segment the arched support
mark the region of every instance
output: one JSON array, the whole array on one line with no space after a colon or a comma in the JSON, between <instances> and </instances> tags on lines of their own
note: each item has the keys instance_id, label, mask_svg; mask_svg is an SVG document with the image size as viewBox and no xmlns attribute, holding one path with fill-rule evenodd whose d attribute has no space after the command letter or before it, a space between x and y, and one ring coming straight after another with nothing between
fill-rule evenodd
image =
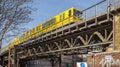
<instances>
[{"instance_id":1,"label":"arched support","mask_svg":"<svg viewBox=\"0 0 120 67\"><path fill-rule=\"evenodd\" d=\"M18 66L17 63L18 62L17 59L17 50L15 46L14 48L14 60L13 64L14 66L12 67L17 67Z\"/></svg>"},{"instance_id":2,"label":"arched support","mask_svg":"<svg viewBox=\"0 0 120 67\"><path fill-rule=\"evenodd\" d=\"M46 44L47 47L50 52L51 50L51 49L49 45L50 44Z\"/></svg>"},{"instance_id":3,"label":"arched support","mask_svg":"<svg viewBox=\"0 0 120 67\"><path fill-rule=\"evenodd\" d=\"M112 38L113 32L112 30L111 32L107 38L108 41L110 38L111 36Z\"/></svg>"},{"instance_id":4,"label":"arched support","mask_svg":"<svg viewBox=\"0 0 120 67\"><path fill-rule=\"evenodd\" d=\"M42 53L43 52L43 48L40 46L39 45L39 49Z\"/></svg>"},{"instance_id":5,"label":"arched support","mask_svg":"<svg viewBox=\"0 0 120 67\"><path fill-rule=\"evenodd\" d=\"M102 41L103 43L105 40L105 39L100 32L97 31L96 33L95 31L93 35L97 35Z\"/></svg>"},{"instance_id":6,"label":"arched support","mask_svg":"<svg viewBox=\"0 0 120 67\"><path fill-rule=\"evenodd\" d=\"M82 36L78 36L77 39L80 39L83 44L86 45L87 45L85 40Z\"/></svg>"},{"instance_id":7,"label":"arched support","mask_svg":"<svg viewBox=\"0 0 120 67\"><path fill-rule=\"evenodd\" d=\"M56 45L59 50L61 49L58 43L56 42L53 43Z\"/></svg>"},{"instance_id":8,"label":"arched support","mask_svg":"<svg viewBox=\"0 0 120 67\"><path fill-rule=\"evenodd\" d=\"M63 40L66 42L67 42L68 46L71 47L71 44L69 40L67 39Z\"/></svg>"}]
</instances>

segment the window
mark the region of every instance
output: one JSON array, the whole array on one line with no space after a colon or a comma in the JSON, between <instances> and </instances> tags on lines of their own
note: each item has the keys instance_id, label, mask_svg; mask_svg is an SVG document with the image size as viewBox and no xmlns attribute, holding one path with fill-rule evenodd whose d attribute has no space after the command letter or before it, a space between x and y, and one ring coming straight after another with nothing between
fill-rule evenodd
<instances>
[{"instance_id":1,"label":"window","mask_svg":"<svg viewBox=\"0 0 120 67\"><path fill-rule=\"evenodd\" d=\"M69 18L71 15L71 10L69 10L69 14L68 12Z\"/></svg>"},{"instance_id":2,"label":"window","mask_svg":"<svg viewBox=\"0 0 120 67\"><path fill-rule=\"evenodd\" d=\"M35 29L34 27L32 31L33 31L34 33Z\"/></svg>"},{"instance_id":3,"label":"window","mask_svg":"<svg viewBox=\"0 0 120 67\"><path fill-rule=\"evenodd\" d=\"M62 15L60 15L60 21L62 21Z\"/></svg>"},{"instance_id":4,"label":"window","mask_svg":"<svg viewBox=\"0 0 120 67\"><path fill-rule=\"evenodd\" d=\"M61 16L60 14L60 21L63 21L65 19L65 15L64 12Z\"/></svg>"},{"instance_id":5,"label":"window","mask_svg":"<svg viewBox=\"0 0 120 67\"><path fill-rule=\"evenodd\" d=\"M37 26L36 29L36 31L39 31L39 26Z\"/></svg>"},{"instance_id":6,"label":"window","mask_svg":"<svg viewBox=\"0 0 120 67\"><path fill-rule=\"evenodd\" d=\"M56 19L54 18L51 19L42 24L42 28L43 28L47 27L56 22Z\"/></svg>"},{"instance_id":7,"label":"window","mask_svg":"<svg viewBox=\"0 0 120 67\"><path fill-rule=\"evenodd\" d=\"M52 24L56 22L56 19L55 18L51 18L53 19L49 20L49 23Z\"/></svg>"},{"instance_id":8,"label":"window","mask_svg":"<svg viewBox=\"0 0 120 67\"><path fill-rule=\"evenodd\" d=\"M24 38L25 34L24 33L19 36L20 39Z\"/></svg>"},{"instance_id":9,"label":"window","mask_svg":"<svg viewBox=\"0 0 120 67\"><path fill-rule=\"evenodd\" d=\"M27 31L26 34L29 34L29 31Z\"/></svg>"},{"instance_id":10,"label":"window","mask_svg":"<svg viewBox=\"0 0 120 67\"><path fill-rule=\"evenodd\" d=\"M63 19L62 17L63 21L65 18L65 14L63 12Z\"/></svg>"},{"instance_id":11,"label":"window","mask_svg":"<svg viewBox=\"0 0 120 67\"><path fill-rule=\"evenodd\" d=\"M42 28L45 28L46 27L44 22L42 25Z\"/></svg>"},{"instance_id":12,"label":"window","mask_svg":"<svg viewBox=\"0 0 120 67\"><path fill-rule=\"evenodd\" d=\"M80 11L76 10L74 10L74 15L80 18L82 15L82 13Z\"/></svg>"},{"instance_id":13,"label":"window","mask_svg":"<svg viewBox=\"0 0 120 67\"><path fill-rule=\"evenodd\" d=\"M32 34L32 30L30 30L29 34L30 32L30 36Z\"/></svg>"}]
</instances>

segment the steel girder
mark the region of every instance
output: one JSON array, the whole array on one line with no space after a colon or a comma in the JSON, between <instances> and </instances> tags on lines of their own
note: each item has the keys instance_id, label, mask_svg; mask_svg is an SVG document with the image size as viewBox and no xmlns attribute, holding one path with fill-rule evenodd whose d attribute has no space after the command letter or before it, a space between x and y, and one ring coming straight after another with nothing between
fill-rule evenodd
<instances>
[{"instance_id":1,"label":"steel girder","mask_svg":"<svg viewBox=\"0 0 120 67\"><path fill-rule=\"evenodd\" d=\"M37 43L28 48L29 47L25 48L27 47L23 48L23 47L19 50L18 54L19 58L35 57L38 56L47 56L59 54L65 54L80 53L92 51L101 51L105 49L105 47L110 46L108 45L112 44L113 40L113 33L112 22L109 21L107 24L99 25L92 28L92 27L85 29L81 32L79 31L76 32L68 35L56 38L51 40L47 40L42 42L40 41Z\"/></svg>"}]
</instances>

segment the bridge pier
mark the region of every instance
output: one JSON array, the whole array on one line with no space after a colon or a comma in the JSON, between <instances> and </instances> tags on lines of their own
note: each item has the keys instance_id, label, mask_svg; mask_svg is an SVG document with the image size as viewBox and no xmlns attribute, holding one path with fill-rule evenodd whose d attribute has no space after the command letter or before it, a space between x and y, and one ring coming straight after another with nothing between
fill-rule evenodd
<instances>
[{"instance_id":1,"label":"bridge pier","mask_svg":"<svg viewBox=\"0 0 120 67\"><path fill-rule=\"evenodd\" d=\"M51 59L51 66L54 67L54 59Z\"/></svg>"},{"instance_id":2,"label":"bridge pier","mask_svg":"<svg viewBox=\"0 0 120 67\"><path fill-rule=\"evenodd\" d=\"M9 50L8 61L8 65L6 66L11 67L19 67L18 63L19 65L17 54L17 47L15 45L14 48ZM4 67L4 66L3 65L3 67Z\"/></svg>"},{"instance_id":3,"label":"bridge pier","mask_svg":"<svg viewBox=\"0 0 120 67\"><path fill-rule=\"evenodd\" d=\"M2 67L4 67L4 61L2 61Z\"/></svg>"},{"instance_id":4,"label":"bridge pier","mask_svg":"<svg viewBox=\"0 0 120 67\"><path fill-rule=\"evenodd\" d=\"M14 59L13 66L13 67L17 67L18 66L17 63L17 51L15 46L14 51L14 56L13 61Z\"/></svg>"},{"instance_id":5,"label":"bridge pier","mask_svg":"<svg viewBox=\"0 0 120 67\"><path fill-rule=\"evenodd\" d=\"M4 64L3 57L0 58L1 60L0 65L3 66L4 66Z\"/></svg>"},{"instance_id":6,"label":"bridge pier","mask_svg":"<svg viewBox=\"0 0 120 67\"><path fill-rule=\"evenodd\" d=\"M58 59L58 62L59 66L57 67L61 67L61 55Z\"/></svg>"},{"instance_id":7,"label":"bridge pier","mask_svg":"<svg viewBox=\"0 0 120 67\"><path fill-rule=\"evenodd\" d=\"M114 25L113 23L114 27L113 25L114 29L113 27L114 31L114 44L113 42L114 46L115 51L116 50L120 50L120 39L119 41L120 37L120 13L118 12L117 11L114 17Z\"/></svg>"},{"instance_id":8,"label":"bridge pier","mask_svg":"<svg viewBox=\"0 0 120 67\"><path fill-rule=\"evenodd\" d=\"M61 67L62 60L61 59L61 55L57 56L59 57L55 57L51 58L50 63L51 61L51 66L54 67L58 66L56 67Z\"/></svg>"},{"instance_id":9,"label":"bridge pier","mask_svg":"<svg viewBox=\"0 0 120 67\"><path fill-rule=\"evenodd\" d=\"M26 66L24 60L19 60L19 62L18 67L27 67L29 66Z\"/></svg>"}]
</instances>

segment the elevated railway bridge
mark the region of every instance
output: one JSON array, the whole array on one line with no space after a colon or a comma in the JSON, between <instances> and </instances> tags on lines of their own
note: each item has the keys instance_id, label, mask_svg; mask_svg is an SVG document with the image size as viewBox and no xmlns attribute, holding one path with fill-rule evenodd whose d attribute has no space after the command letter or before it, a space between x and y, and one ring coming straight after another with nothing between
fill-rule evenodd
<instances>
[{"instance_id":1,"label":"elevated railway bridge","mask_svg":"<svg viewBox=\"0 0 120 67\"><path fill-rule=\"evenodd\" d=\"M120 29L119 30L120 23L120 19L117 18L120 18L120 0L104 0L82 11L82 21L78 23L74 23L66 25L51 31L27 41L26 41L11 49L9 51L3 52L0 53L1 60L0 61L2 62L0 62L3 67L7 66L20 67L25 67L25 65L23 63L26 61L38 59L43 58L48 58L51 63L51 66L53 67L57 67L55 66L57 63L58 67L61 67L62 57L62 56L67 55L82 54L90 52L95 52L95 51L99 52L103 52L106 51L106 47L110 46L111 44L114 49L115 50L119 50L119 46L120 42L118 40L119 36L120 37L118 33L119 33Z\"/></svg>"}]
</instances>

